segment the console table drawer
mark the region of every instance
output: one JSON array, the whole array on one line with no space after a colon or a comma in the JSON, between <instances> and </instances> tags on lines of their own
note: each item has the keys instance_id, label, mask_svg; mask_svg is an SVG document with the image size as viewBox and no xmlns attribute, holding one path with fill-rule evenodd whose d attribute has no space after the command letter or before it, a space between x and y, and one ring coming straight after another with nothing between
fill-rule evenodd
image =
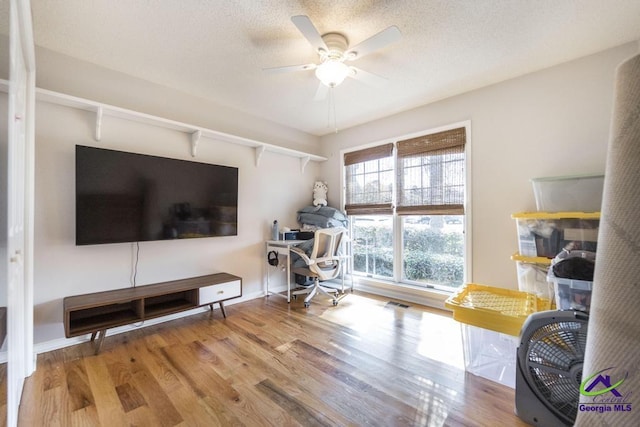
<instances>
[{"instance_id":1,"label":"console table drawer","mask_svg":"<svg viewBox=\"0 0 640 427\"><path fill-rule=\"evenodd\" d=\"M205 305L242 296L241 283L240 279L235 281L202 287L199 288L199 305Z\"/></svg>"}]
</instances>

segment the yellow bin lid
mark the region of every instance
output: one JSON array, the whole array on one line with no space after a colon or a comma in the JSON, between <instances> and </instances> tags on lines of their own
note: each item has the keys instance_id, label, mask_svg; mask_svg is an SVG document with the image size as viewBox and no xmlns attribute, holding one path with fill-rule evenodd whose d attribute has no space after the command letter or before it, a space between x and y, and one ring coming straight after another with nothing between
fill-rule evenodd
<instances>
[{"instance_id":1,"label":"yellow bin lid","mask_svg":"<svg viewBox=\"0 0 640 427\"><path fill-rule=\"evenodd\" d=\"M550 310L550 300L538 298L535 294L471 283L466 285L445 301L445 306L453 311L453 318L459 322L515 336L519 336L522 325L528 316L537 311Z\"/></svg>"},{"instance_id":2,"label":"yellow bin lid","mask_svg":"<svg viewBox=\"0 0 640 427\"><path fill-rule=\"evenodd\" d=\"M547 212L537 211L535 212L525 212L515 213L511 215L512 219L547 220L560 219L573 219L596 220L600 220L601 212Z\"/></svg>"},{"instance_id":3,"label":"yellow bin lid","mask_svg":"<svg viewBox=\"0 0 640 427\"><path fill-rule=\"evenodd\" d=\"M529 257L520 255L518 251L511 256L511 260L521 262L532 264L541 264L550 265L552 261L552 259L544 257Z\"/></svg>"}]
</instances>

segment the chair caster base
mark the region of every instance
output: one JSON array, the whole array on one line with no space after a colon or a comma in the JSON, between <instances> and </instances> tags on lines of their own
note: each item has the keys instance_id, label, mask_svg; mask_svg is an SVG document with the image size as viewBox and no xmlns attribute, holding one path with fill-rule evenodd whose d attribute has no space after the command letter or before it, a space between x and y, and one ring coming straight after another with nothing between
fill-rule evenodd
<instances>
[{"instance_id":1,"label":"chair caster base","mask_svg":"<svg viewBox=\"0 0 640 427\"><path fill-rule=\"evenodd\" d=\"M305 302L304 305L305 308L309 308L310 304L309 302Z\"/></svg>"}]
</instances>

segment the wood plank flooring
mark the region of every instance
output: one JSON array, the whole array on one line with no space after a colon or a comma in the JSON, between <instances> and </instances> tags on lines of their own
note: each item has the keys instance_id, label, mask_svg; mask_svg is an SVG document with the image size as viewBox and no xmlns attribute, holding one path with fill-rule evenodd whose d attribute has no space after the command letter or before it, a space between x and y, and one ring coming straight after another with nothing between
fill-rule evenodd
<instances>
[{"instance_id":1,"label":"wood plank flooring","mask_svg":"<svg viewBox=\"0 0 640 427\"><path fill-rule=\"evenodd\" d=\"M228 306L226 319L216 310L106 338L101 353L95 357L88 343L38 355L37 371L25 382L19 418L19 426L394 426L527 426L514 415L514 390L464 372L458 324L446 313L411 304L407 309L389 303L387 299L355 292L346 295L336 307L317 297L307 310L300 300L287 304L285 299L274 296Z\"/></svg>"}]
</instances>

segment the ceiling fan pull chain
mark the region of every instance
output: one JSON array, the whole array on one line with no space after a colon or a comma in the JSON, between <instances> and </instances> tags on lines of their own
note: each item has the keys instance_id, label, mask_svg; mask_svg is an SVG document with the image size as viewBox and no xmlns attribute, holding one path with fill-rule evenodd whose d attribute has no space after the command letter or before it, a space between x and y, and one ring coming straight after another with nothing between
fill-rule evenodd
<instances>
[{"instance_id":1,"label":"ceiling fan pull chain","mask_svg":"<svg viewBox=\"0 0 640 427\"><path fill-rule=\"evenodd\" d=\"M325 127L330 128L331 126L331 106L333 97L333 93L332 88L329 88L329 93L327 99L327 126Z\"/></svg>"},{"instance_id":2,"label":"ceiling fan pull chain","mask_svg":"<svg viewBox=\"0 0 640 427\"><path fill-rule=\"evenodd\" d=\"M335 133L338 133L336 113L336 108L334 95L333 91L333 87L329 87L328 105L327 124L327 128L332 127L332 118L333 120L333 126Z\"/></svg>"},{"instance_id":3,"label":"ceiling fan pull chain","mask_svg":"<svg viewBox=\"0 0 640 427\"><path fill-rule=\"evenodd\" d=\"M336 134L338 133L337 120L336 110L336 106L335 99L333 95L333 87L331 91L332 95L333 113L334 130Z\"/></svg>"}]
</instances>

